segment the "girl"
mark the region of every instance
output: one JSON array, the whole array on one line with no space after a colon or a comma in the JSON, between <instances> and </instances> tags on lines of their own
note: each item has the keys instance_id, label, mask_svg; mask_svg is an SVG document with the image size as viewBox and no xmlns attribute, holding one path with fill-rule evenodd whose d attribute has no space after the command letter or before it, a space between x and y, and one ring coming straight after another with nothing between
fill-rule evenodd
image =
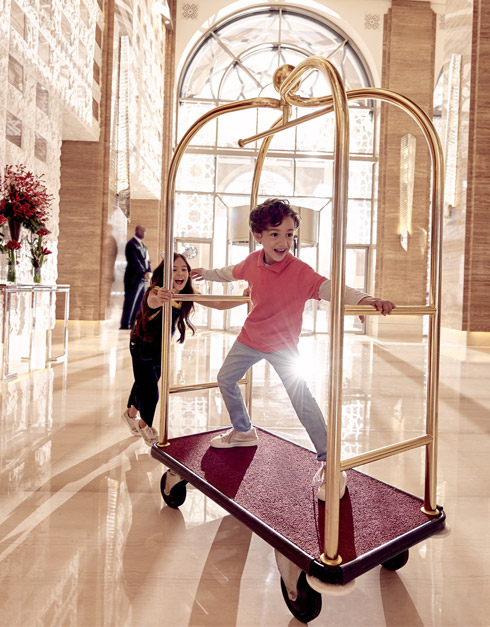
<instances>
[{"instance_id":1,"label":"girl","mask_svg":"<svg viewBox=\"0 0 490 627\"><path fill-rule=\"evenodd\" d=\"M133 435L142 437L149 446L158 441L158 431L152 427L155 411L159 397L159 388L158 384L161 374L162 310L164 303L170 301L174 293L194 294L198 292L193 289L190 276L191 269L185 257L180 254L174 254L172 291L163 287L164 275L164 264L163 260L153 273L150 285L145 294L130 337L130 350L135 380L128 400L127 407L122 416ZM183 344L187 328L194 334L195 329L189 318L195 309L192 302L172 302L172 312L171 335L178 329L179 335L178 342ZM230 302L208 301L203 305L222 310L237 306L242 303Z\"/></svg>"}]
</instances>

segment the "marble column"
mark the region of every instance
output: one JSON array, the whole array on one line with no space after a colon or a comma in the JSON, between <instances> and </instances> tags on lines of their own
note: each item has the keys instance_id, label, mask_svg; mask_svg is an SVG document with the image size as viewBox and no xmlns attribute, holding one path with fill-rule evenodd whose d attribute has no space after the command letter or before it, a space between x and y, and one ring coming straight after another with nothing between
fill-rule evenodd
<instances>
[{"instance_id":1,"label":"marble column","mask_svg":"<svg viewBox=\"0 0 490 627\"><path fill-rule=\"evenodd\" d=\"M488 217L488 205L490 194L490 180L488 176L490 161L490 88L486 70L490 61L490 5L482 0L447 0L444 35L445 64L444 101L443 117L447 128L452 125L452 137L457 143L457 158L454 176L454 203L446 208L444 224L442 316L442 340L463 347L474 345L490 346L489 284L490 268L490 223ZM448 115L450 90L458 80L460 99L452 105L455 109L452 116ZM460 59L460 71L451 75L448 70L455 57Z\"/></svg>"},{"instance_id":2,"label":"marble column","mask_svg":"<svg viewBox=\"0 0 490 627\"><path fill-rule=\"evenodd\" d=\"M430 159L426 142L419 128L408 115L396 106L383 103L381 107L380 133L379 188L375 282L375 294L393 301L399 305L420 305L426 303L430 189ZM392 5L385 16L382 77L382 87L410 97L431 116L433 104L436 16L429 3L409 0L393 0ZM422 334L422 317L403 318L398 317L387 320L371 319L371 332L387 337L392 336L398 339L419 340ZM408 141L415 152L413 163L413 186L410 190L408 224L404 225L402 172L402 146Z\"/></svg>"}]
</instances>

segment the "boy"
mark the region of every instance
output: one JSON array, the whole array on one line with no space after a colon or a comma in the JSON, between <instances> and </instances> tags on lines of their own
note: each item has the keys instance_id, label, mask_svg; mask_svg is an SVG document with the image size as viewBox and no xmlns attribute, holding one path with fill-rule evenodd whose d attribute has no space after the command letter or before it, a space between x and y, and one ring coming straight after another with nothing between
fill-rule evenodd
<instances>
[{"instance_id":1,"label":"boy","mask_svg":"<svg viewBox=\"0 0 490 627\"><path fill-rule=\"evenodd\" d=\"M241 379L246 371L261 359L265 359L273 366L284 385L294 408L315 447L318 460L323 463L316 477L322 482L317 494L320 500L325 500L324 472L325 468L327 431L324 417L306 384L294 371L298 353L297 346L299 339L305 302L310 299L331 299L331 282L289 252L295 232L299 225L299 217L286 200L268 199L250 212L250 226L253 236L263 248L252 253L243 261L233 266L212 270L197 268L192 271L191 276L203 280L226 282L243 279L249 283L253 308L247 317L239 336L229 352L218 374L218 384L234 428L212 439L210 445L215 448L225 448L255 446L258 442L256 430L252 425L237 382ZM345 286L345 304L371 305L384 315L391 313L395 305L389 301L372 297L365 293ZM341 473L340 499L345 492L346 474Z\"/></svg>"}]
</instances>

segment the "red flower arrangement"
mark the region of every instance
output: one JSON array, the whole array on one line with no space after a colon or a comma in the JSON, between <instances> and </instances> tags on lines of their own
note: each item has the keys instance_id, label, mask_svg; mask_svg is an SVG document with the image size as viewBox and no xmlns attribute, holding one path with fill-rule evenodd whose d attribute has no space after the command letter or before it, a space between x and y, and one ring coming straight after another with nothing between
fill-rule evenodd
<instances>
[{"instance_id":1,"label":"red flower arrangement","mask_svg":"<svg viewBox=\"0 0 490 627\"><path fill-rule=\"evenodd\" d=\"M39 268L43 265L46 256L53 253L42 245L43 237L50 234L50 231L44 228L40 228L36 233L37 238L29 240L32 264L34 269Z\"/></svg>"},{"instance_id":2,"label":"red flower arrangement","mask_svg":"<svg viewBox=\"0 0 490 627\"><path fill-rule=\"evenodd\" d=\"M13 240L11 240L5 244L5 248L9 251L13 251L17 250L21 248L21 246L20 242Z\"/></svg>"},{"instance_id":3,"label":"red flower arrangement","mask_svg":"<svg viewBox=\"0 0 490 627\"><path fill-rule=\"evenodd\" d=\"M29 239L32 265L34 270L34 282L38 283L41 282L41 268L45 260L46 256L53 253L48 248L42 245L44 237L50 234L50 231L44 228L40 228L36 233L36 237Z\"/></svg>"},{"instance_id":4,"label":"red flower arrangement","mask_svg":"<svg viewBox=\"0 0 490 627\"><path fill-rule=\"evenodd\" d=\"M18 239L13 237L12 228L12 222L23 226L35 233L42 227L50 217L49 208L53 201L53 196L49 194L42 180L44 176L38 176L26 170L25 166L21 165L14 166L6 165L2 177L0 173L0 215L7 219L11 228L12 239Z\"/></svg>"}]
</instances>

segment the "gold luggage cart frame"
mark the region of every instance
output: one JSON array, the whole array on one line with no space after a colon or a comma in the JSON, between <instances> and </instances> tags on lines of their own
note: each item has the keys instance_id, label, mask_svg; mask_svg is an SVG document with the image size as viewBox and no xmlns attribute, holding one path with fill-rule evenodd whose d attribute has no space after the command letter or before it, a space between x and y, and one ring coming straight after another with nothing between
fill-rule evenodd
<instances>
[{"instance_id":1,"label":"gold luggage cart frame","mask_svg":"<svg viewBox=\"0 0 490 627\"><path fill-rule=\"evenodd\" d=\"M384 89L368 88L346 91L336 68L325 58L313 56L296 66L283 65L274 73L274 85L281 98L255 98L218 106L201 117L188 129L176 149L169 169L167 191L167 223L165 257L165 286L172 286L172 275L175 180L182 157L192 139L205 124L222 115L244 109L264 107L280 111L280 118L266 131L238 141L240 146L262 139L257 158L251 192L251 210L257 203L261 173L271 140L276 133L333 111L335 118L332 251L331 262L332 296L330 322L326 482L323 552L308 559L278 533L259 523L255 515L250 515L179 460L172 456L172 440L168 439L169 393L218 387L215 382L173 388L169 387L169 365L171 304L164 305L163 325L160 430L160 441L152 447L151 455L171 469L162 476L162 496L167 504L176 508L185 500L185 484L189 481L275 546L283 594L290 611L300 620L312 620L322 608L320 594L325 584L344 584L379 563L394 571L403 566L408 558L408 547L442 530L445 524L445 512L436 503L438 393L440 338L440 294L443 187L443 152L437 132L427 114L414 102L402 95ZM429 317L426 416L426 431L424 435L370 451L347 459L341 459L342 386L344 315L380 315L373 308L366 306L344 306L346 221L349 150L349 100L379 100L399 107L417 123L427 141L431 159L431 210L429 290L428 303L424 306L398 306L391 315L425 315ZM350 563L345 563L339 551L339 529L340 521L339 480L341 472L419 447L425 447L425 487L420 509L425 518L420 527ZM331 96L304 98L297 94L303 76L313 70L321 71L330 84ZM207 300L246 300L241 296L177 295L174 300L201 302ZM318 107L318 111L290 120L292 107ZM251 402L251 378L240 381L247 385L247 402Z\"/></svg>"}]
</instances>

